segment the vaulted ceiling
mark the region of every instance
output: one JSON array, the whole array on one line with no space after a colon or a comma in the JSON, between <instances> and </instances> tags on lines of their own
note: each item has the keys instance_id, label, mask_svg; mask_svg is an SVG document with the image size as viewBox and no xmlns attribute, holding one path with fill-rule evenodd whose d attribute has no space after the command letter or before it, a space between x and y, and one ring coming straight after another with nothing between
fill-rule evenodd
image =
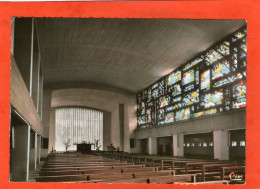
<instances>
[{"instance_id":1,"label":"vaulted ceiling","mask_svg":"<svg viewBox=\"0 0 260 189\"><path fill-rule=\"evenodd\" d=\"M163 19L109 19L101 18L97 19L93 18L37 18L36 21L41 54L45 87L57 87L61 86L72 87L104 86L122 90L133 93L141 90L195 56L208 48L218 41L245 25L245 21L239 20L185 20Z\"/></svg>"}]
</instances>

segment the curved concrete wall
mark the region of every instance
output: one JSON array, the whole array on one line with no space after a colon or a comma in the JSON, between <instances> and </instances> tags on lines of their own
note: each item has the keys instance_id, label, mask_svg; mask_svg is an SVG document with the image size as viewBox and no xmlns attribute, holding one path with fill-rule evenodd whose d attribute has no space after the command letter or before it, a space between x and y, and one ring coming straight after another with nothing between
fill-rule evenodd
<instances>
[{"instance_id":1,"label":"curved concrete wall","mask_svg":"<svg viewBox=\"0 0 260 189\"><path fill-rule=\"evenodd\" d=\"M55 117L55 108L61 107L72 106L83 106L98 109L104 112L104 150L111 142L115 147L119 147L121 151L122 150L129 152L130 150L130 141L129 139L132 134L133 137L133 132L136 127L136 112L135 95L124 95L112 92L102 90L92 89L84 89L63 89L53 90L51 96L50 108L51 108L50 114L50 118L49 139L49 151L54 147L55 141L54 137L55 135L55 127L54 123ZM120 128L119 104L123 104L124 106L123 128ZM120 129L124 129L123 130L123 135L120 139ZM48 121L44 121L44 123L48 123ZM48 124L45 125L48 126Z\"/></svg>"}]
</instances>

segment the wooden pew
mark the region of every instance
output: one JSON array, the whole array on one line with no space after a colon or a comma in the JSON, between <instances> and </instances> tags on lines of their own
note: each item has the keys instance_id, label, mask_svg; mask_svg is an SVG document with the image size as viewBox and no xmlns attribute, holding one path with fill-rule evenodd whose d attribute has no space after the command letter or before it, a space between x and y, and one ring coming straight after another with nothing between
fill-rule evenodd
<instances>
[{"instance_id":1,"label":"wooden pew","mask_svg":"<svg viewBox=\"0 0 260 189\"><path fill-rule=\"evenodd\" d=\"M70 175L87 174L100 174L104 173L108 174L115 173L119 173L136 172L145 172L158 171L158 168L156 167L151 167L147 168L147 167L142 168L138 167L128 167L130 168L114 169L95 169L77 170L71 170L53 171L39 171L39 175L42 176L47 176Z\"/></svg>"},{"instance_id":2,"label":"wooden pew","mask_svg":"<svg viewBox=\"0 0 260 189\"><path fill-rule=\"evenodd\" d=\"M229 173L234 172L236 174L241 174L241 172L244 178L245 174L245 166L232 166L230 167L223 167L221 168L221 172L220 179L223 180L230 177L227 176L227 174L231 174Z\"/></svg>"},{"instance_id":3,"label":"wooden pew","mask_svg":"<svg viewBox=\"0 0 260 189\"><path fill-rule=\"evenodd\" d=\"M145 178L152 175L153 176L161 176L174 175L174 171L169 171L161 172L163 171L157 172L159 171L137 172L136 170L133 172L126 172L120 173L122 172L116 173L114 172L110 174L105 173L99 174L89 174L69 175L61 175L49 176L45 176L37 177L36 180L42 182L62 182L67 181L65 182L82 181L86 181L93 180L95 181L100 180L104 181L105 180L119 180L126 179L141 178Z\"/></svg>"},{"instance_id":4,"label":"wooden pew","mask_svg":"<svg viewBox=\"0 0 260 189\"><path fill-rule=\"evenodd\" d=\"M53 171L57 170L56 171L66 170L70 169L68 170L79 170L94 169L119 169L133 167L137 167L141 168L144 166L142 165L119 165L115 166L92 166L76 167L71 167L55 168L42 168L39 170L44 171Z\"/></svg>"},{"instance_id":5,"label":"wooden pew","mask_svg":"<svg viewBox=\"0 0 260 189\"><path fill-rule=\"evenodd\" d=\"M144 178L137 178L121 180L113 180L97 181L93 181L91 182L98 183L140 183L155 184L153 183L160 184L172 184L176 182L184 182L182 183L190 182L194 182L193 176L194 177L196 176L193 174L187 174L185 175L178 175L160 176L155 176L157 177L152 176L148 176ZM160 170L159 172L161 172Z\"/></svg>"},{"instance_id":6,"label":"wooden pew","mask_svg":"<svg viewBox=\"0 0 260 189\"><path fill-rule=\"evenodd\" d=\"M53 165L55 164L49 165L43 165L42 168L59 168L74 167L81 167L96 166L110 166L125 165L133 165L129 163L125 163L109 162L111 163L107 162L102 162L104 163L79 163L73 164L75 163L67 164L63 164Z\"/></svg>"},{"instance_id":7,"label":"wooden pew","mask_svg":"<svg viewBox=\"0 0 260 189\"><path fill-rule=\"evenodd\" d=\"M218 163L220 164L206 164L202 165L201 175L202 177L202 182L205 182L206 178L206 176L213 176L220 175L221 173L221 168L224 167L231 167L236 165L232 164L224 164ZM225 179L220 179L223 180Z\"/></svg>"}]
</instances>

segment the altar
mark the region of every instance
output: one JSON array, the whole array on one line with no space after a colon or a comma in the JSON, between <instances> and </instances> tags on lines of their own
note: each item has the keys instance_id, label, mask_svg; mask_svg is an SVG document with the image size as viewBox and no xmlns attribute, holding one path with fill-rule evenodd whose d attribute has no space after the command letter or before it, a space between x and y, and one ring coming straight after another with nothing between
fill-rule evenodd
<instances>
[{"instance_id":1,"label":"altar","mask_svg":"<svg viewBox=\"0 0 260 189\"><path fill-rule=\"evenodd\" d=\"M91 151L91 145L95 145L92 143L79 143L81 144L76 144L77 146L77 152L82 153L90 153Z\"/></svg>"}]
</instances>

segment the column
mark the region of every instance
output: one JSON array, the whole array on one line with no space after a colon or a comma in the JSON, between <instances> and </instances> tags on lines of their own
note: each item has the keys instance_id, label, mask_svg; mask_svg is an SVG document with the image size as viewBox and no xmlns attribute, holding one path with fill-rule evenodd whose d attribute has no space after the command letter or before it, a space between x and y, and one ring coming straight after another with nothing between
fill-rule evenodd
<instances>
[{"instance_id":1,"label":"column","mask_svg":"<svg viewBox=\"0 0 260 189\"><path fill-rule=\"evenodd\" d=\"M49 140L48 153L49 153L53 150L51 149L55 150L55 137L56 133L55 135L56 130L55 125L55 110L53 107L50 111L50 121L49 136Z\"/></svg>"},{"instance_id":2,"label":"column","mask_svg":"<svg viewBox=\"0 0 260 189\"><path fill-rule=\"evenodd\" d=\"M37 165L41 164L40 163L41 149L41 137L39 134L37 137Z\"/></svg>"},{"instance_id":3,"label":"column","mask_svg":"<svg viewBox=\"0 0 260 189\"><path fill-rule=\"evenodd\" d=\"M183 157L184 155L184 135L180 134L178 135L173 135L173 156L176 157Z\"/></svg>"},{"instance_id":4,"label":"column","mask_svg":"<svg viewBox=\"0 0 260 189\"><path fill-rule=\"evenodd\" d=\"M229 135L228 131L213 131L214 153L214 159L223 160L229 160Z\"/></svg>"},{"instance_id":5,"label":"column","mask_svg":"<svg viewBox=\"0 0 260 189\"><path fill-rule=\"evenodd\" d=\"M35 155L34 162L34 169L37 169L37 161L38 157L37 159L38 153L38 140L37 133L36 131L34 136L35 138L35 145L34 143L35 147L35 152L34 157Z\"/></svg>"},{"instance_id":6,"label":"column","mask_svg":"<svg viewBox=\"0 0 260 189\"><path fill-rule=\"evenodd\" d=\"M157 137L149 137L148 140L148 151L149 155L157 155Z\"/></svg>"}]
</instances>

